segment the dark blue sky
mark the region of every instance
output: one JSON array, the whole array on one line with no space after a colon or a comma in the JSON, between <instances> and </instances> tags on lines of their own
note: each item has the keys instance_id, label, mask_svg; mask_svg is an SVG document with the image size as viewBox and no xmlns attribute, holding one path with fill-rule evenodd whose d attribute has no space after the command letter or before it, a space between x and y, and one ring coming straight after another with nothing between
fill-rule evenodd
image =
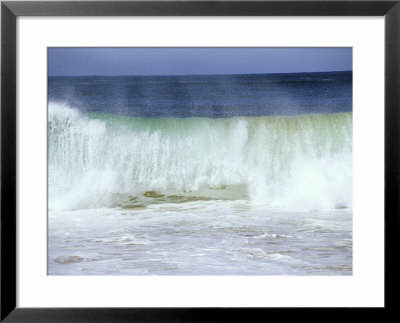
<instances>
[{"instance_id":1,"label":"dark blue sky","mask_svg":"<svg viewBox=\"0 0 400 323\"><path fill-rule=\"evenodd\" d=\"M281 73L302 72L337 71L352 70L352 48L48 48L48 72L50 76L107 75L171 75L226 74Z\"/></svg>"}]
</instances>

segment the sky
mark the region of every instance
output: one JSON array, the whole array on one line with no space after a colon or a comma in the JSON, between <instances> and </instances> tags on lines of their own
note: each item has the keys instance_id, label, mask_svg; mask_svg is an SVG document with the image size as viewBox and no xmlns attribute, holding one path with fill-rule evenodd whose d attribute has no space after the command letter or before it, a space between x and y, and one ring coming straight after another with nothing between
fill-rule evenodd
<instances>
[{"instance_id":1,"label":"sky","mask_svg":"<svg viewBox=\"0 0 400 323\"><path fill-rule=\"evenodd\" d=\"M352 71L352 48L334 48L330 47L322 48L214 48L72 48L48 48L48 76L57 76L107 75L111 76L122 75L199 75L222 74L250 74L273 73L314 72L331 71Z\"/></svg>"}]
</instances>

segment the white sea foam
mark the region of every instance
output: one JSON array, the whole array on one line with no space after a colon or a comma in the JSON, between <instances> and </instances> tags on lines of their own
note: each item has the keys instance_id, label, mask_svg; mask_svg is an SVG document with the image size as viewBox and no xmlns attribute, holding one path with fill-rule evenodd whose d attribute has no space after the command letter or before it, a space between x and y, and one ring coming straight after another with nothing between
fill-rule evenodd
<instances>
[{"instance_id":1,"label":"white sea foam","mask_svg":"<svg viewBox=\"0 0 400 323\"><path fill-rule=\"evenodd\" d=\"M153 204L142 210L129 210L114 208L86 209L71 211L49 211L49 264L48 271L50 275L352 275L352 213L350 209L331 210L314 212L298 212L268 209L264 206L252 205L249 201L237 200L225 201L212 200L191 202L180 204Z\"/></svg>"}]
</instances>

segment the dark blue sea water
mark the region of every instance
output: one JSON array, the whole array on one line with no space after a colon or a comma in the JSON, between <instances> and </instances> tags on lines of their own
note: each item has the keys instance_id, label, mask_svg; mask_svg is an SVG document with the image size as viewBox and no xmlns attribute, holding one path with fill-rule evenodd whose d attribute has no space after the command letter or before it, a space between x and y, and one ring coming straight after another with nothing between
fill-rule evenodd
<instances>
[{"instance_id":1,"label":"dark blue sea water","mask_svg":"<svg viewBox=\"0 0 400 323\"><path fill-rule=\"evenodd\" d=\"M137 117L209 117L214 118L240 116L294 115L305 114L348 112L352 111L352 72L325 72L321 73L267 74L235 75L187 76L93 76L71 77L48 77L48 97L50 102L61 102L85 112L98 112Z\"/></svg>"}]
</instances>

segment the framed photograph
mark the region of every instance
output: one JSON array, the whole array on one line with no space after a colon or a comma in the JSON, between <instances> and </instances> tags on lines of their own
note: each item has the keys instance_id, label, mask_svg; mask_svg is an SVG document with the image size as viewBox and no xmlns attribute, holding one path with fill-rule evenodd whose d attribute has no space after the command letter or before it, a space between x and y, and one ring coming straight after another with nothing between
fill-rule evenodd
<instances>
[{"instance_id":1,"label":"framed photograph","mask_svg":"<svg viewBox=\"0 0 400 323\"><path fill-rule=\"evenodd\" d=\"M6 322L33 321L71 322L182 321L240 321L268 310L375 308L381 316L383 310L394 310L395 300L390 292L398 283L393 257L398 250L398 210L399 34L399 1L190 1L40 2L2 1L1 161L1 320Z\"/></svg>"}]
</instances>

